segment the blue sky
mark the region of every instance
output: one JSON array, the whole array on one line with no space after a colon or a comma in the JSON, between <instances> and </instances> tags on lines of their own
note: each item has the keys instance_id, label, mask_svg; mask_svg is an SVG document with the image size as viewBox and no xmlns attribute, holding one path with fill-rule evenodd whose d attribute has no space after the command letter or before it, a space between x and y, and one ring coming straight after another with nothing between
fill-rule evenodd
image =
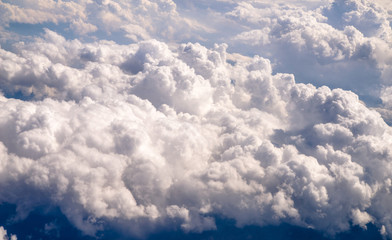
<instances>
[{"instance_id":1,"label":"blue sky","mask_svg":"<svg viewBox=\"0 0 392 240\"><path fill-rule=\"evenodd\" d=\"M148 0L18 1L0 0L0 230L0 239L261 239L389 239L392 233L391 177L392 173L392 5L389 1L345 0L234 1L230 0L203 1Z\"/></svg>"}]
</instances>

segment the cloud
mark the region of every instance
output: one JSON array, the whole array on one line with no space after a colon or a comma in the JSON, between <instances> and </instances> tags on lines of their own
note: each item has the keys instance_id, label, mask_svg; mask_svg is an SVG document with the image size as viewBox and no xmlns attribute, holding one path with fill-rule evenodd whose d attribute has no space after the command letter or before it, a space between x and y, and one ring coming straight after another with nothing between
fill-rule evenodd
<instances>
[{"instance_id":1,"label":"cloud","mask_svg":"<svg viewBox=\"0 0 392 240\"><path fill-rule=\"evenodd\" d=\"M45 34L31 42L14 44L15 52L1 49L1 82L0 151L0 201L18 205L17 213L22 218L38 206L47 205L59 207L72 224L85 234L94 235L99 231L110 229L139 237L163 228L197 232L216 229L215 216L235 219L237 226L278 224L283 222L307 228L312 228L333 234L348 230L352 224L363 227L372 222L387 234L391 234L390 210L391 140L392 131L377 112L368 108L351 92L295 82L293 75L273 72L270 60L257 56L249 58L227 53L227 44L217 45L209 49L199 44L181 44L176 50L161 42L151 40L129 45L119 45L110 41L83 43L77 40L68 40L47 29Z\"/></svg>"},{"instance_id":2,"label":"cloud","mask_svg":"<svg viewBox=\"0 0 392 240\"><path fill-rule=\"evenodd\" d=\"M0 239L3 240L17 240L17 237L14 235L10 235L12 236L8 237L7 232L1 225L0 228Z\"/></svg>"},{"instance_id":3,"label":"cloud","mask_svg":"<svg viewBox=\"0 0 392 240\"><path fill-rule=\"evenodd\" d=\"M328 22L332 25L338 28L343 28L348 25L354 26L357 29L367 37L377 36L385 40L390 40L391 36L391 28L388 20L389 16L388 11L376 3L368 1L342 0L337 0L332 3L329 7L323 9L324 13L328 18Z\"/></svg>"},{"instance_id":4,"label":"cloud","mask_svg":"<svg viewBox=\"0 0 392 240\"><path fill-rule=\"evenodd\" d=\"M86 17L83 12L83 8L78 4L74 2L70 2L43 0L37 1L13 1L11 5L11 3L0 1L1 13L3 24L9 24L10 22L14 22L29 23L34 24L46 22L52 22L56 23L68 21L73 17L81 18L85 19ZM83 1L82 4L86 4L87 1Z\"/></svg>"},{"instance_id":5,"label":"cloud","mask_svg":"<svg viewBox=\"0 0 392 240\"><path fill-rule=\"evenodd\" d=\"M386 9L379 6L376 2L347 0L338 0L329 4L321 5L318 9L306 8L298 4L290 6L255 2L241 2L231 11L226 14L227 17L242 25L244 30L235 36L229 44L234 51L256 53L269 57L274 62L276 71L294 73L299 81L306 83L311 83L318 86L325 85L334 88L338 87L353 91L369 104L375 104L380 101L380 91L386 86L390 86L391 50L390 44L391 38L390 14Z\"/></svg>"},{"instance_id":6,"label":"cloud","mask_svg":"<svg viewBox=\"0 0 392 240\"><path fill-rule=\"evenodd\" d=\"M391 84L391 9L385 1L338 0L334 1L236 1L173 1L169 0L115 1L0 1L0 39L6 43L0 50L0 202L17 205L17 220L23 220L39 206L52 206L59 209L74 226L85 234L95 236L109 230L130 236L142 237L157 231L180 229L185 232L200 232L217 229L216 218L233 219L238 227L253 225L266 226L285 223L333 235L357 226L365 229L370 223L375 225L382 235L392 236L391 214L391 126L392 113ZM24 37L12 30L14 22L42 27L42 34ZM44 226L47 232L57 227L52 222ZM5 229L0 226L0 238L8 238ZM189 40L197 40L203 43L183 43ZM79 38L71 40L70 33Z\"/></svg>"},{"instance_id":7,"label":"cloud","mask_svg":"<svg viewBox=\"0 0 392 240\"><path fill-rule=\"evenodd\" d=\"M371 105L381 105L380 93L386 87L390 86L392 53L390 44L392 34L390 8L386 2L382 1L337 0L332 2L328 1L289 1L272 3L264 1L244 1L237 3L230 1L185 1L157 0L132 2L119 0L117 1L87 1L71 2L39 1L38 5L27 1L0 2L2 21L2 39L9 44L9 39L18 39L22 36L11 36L14 27L9 27L10 23L42 24L56 31L65 32L69 39L74 33L82 40L108 39L123 43L136 42L153 38L172 43L180 44L189 40L201 42L205 45L211 47L216 43L228 43L228 51L250 56L257 54L268 58L272 61L275 71L295 74L298 81L319 86L325 85L334 88L340 88L353 91L360 96L362 100ZM46 25L50 23L65 24L56 26Z\"/></svg>"},{"instance_id":8,"label":"cloud","mask_svg":"<svg viewBox=\"0 0 392 240\"><path fill-rule=\"evenodd\" d=\"M153 38L157 38L174 41L173 39L196 38L197 34L192 33L192 31L201 31L207 29L196 22L189 19L185 16L180 16L176 8L176 4L170 0L144 0L131 2L120 0L115 1L109 0L92 1L88 0L80 1L63 1L41 0L39 1L0 1L0 10L1 28L5 29L3 35L13 31L12 23L17 23L34 25L39 24L64 31L71 36L75 35L85 39L106 38L119 40L125 42L145 40Z\"/></svg>"}]
</instances>

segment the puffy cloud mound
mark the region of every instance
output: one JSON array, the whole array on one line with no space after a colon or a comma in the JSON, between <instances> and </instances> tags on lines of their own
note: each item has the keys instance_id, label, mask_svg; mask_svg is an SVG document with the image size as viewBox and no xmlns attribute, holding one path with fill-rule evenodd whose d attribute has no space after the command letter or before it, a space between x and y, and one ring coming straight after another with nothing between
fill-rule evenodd
<instances>
[{"instance_id":1,"label":"puffy cloud mound","mask_svg":"<svg viewBox=\"0 0 392 240\"><path fill-rule=\"evenodd\" d=\"M216 1L160 0L127 1L123 0L77 1L56 1L52 0L26 1L0 1L0 42L5 46L11 45L17 38L31 40L31 36L16 33L18 28L23 28L24 24L37 29L36 33L45 26L64 34L69 38L76 36L83 40L109 39L122 43L136 42L153 38L176 44L196 40L211 48L216 42L225 42L229 44L228 51L250 56L257 54L267 57L272 61L275 71L295 74L298 81L319 86L325 85L331 88L341 88L355 92L366 103L376 107L385 104L384 108L391 105L382 94L391 86L392 68L392 36L391 21L392 6L387 0L354 0L316 1L312 0L268 1L264 0L252 1L239 1L220 0Z\"/></svg>"},{"instance_id":2,"label":"puffy cloud mound","mask_svg":"<svg viewBox=\"0 0 392 240\"><path fill-rule=\"evenodd\" d=\"M391 86L392 33L391 24L392 15L390 9L385 8L380 1L342 0L337 0L330 3L321 5L316 9L303 7L307 5L263 3L253 1L241 2L231 11L227 13L226 17L238 23L243 27L243 31L232 38L234 50L241 52L257 53L270 58L276 65L276 71L294 73L299 81L319 86L326 85L333 88L338 87L353 91L361 96L363 100L373 105L380 102L380 93L387 86Z\"/></svg>"},{"instance_id":3,"label":"puffy cloud mound","mask_svg":"<svg viewBox=\"0 0 392 240\"><path fill-rule=\"evenodd\" d=\"M7 234L7 232L1 225L0 227L0 240L17 240L17 237L15 235L11 235L10 238Z\"/></svg>"},{"instance_id":4,"label":"puffy cloud mound","mask_svg":"<svg viewBox=\"0 0 392 240\"><path fill-rule=\"evenodd\" d=\"M259 57L247 58L227 53L225 43L208 49L198 44L183 44L173 51L164 43L153 40L122 46L108 40L86 44L76 40L67 40L48 29L44 36L28 43L14 44L15 52L0 49L0 87L4 94L0 98L0 201L15 204L21 219L39 205L57 206L74 225L86 234L93 235L99 230L112 229L138 236L163 228L197 232L215 229L215 216L234 219L237 226L278 224L282 222L325 231L331 234L347 230L353 225L364 227L371 222L392 237L391 207L392 167L392 130L375 111L368 109L353 92L296 83L292 74L274 74L269 60Z\"/></svg>"}]
</instances>

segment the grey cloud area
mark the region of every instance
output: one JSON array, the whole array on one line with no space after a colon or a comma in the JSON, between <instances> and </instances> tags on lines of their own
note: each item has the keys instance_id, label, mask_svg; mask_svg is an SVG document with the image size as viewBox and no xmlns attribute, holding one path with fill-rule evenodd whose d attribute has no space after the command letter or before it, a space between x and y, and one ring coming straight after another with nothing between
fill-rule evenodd
<instances>
[{"instance_id":1,"label":"grey cloud area","mask_svg":"<svg viewBox=\"0 0 392 240\"><path fill-rule=\"evenodd\" d=\"M159 228L172 229L180 228L186 232L198 232L216 229L215 216L234 219L237 226L278 224L283 222L332 234L348 230L353 224L365 228L367 223L374 223L383 235L392 236L391 214L392 130L377 112L368 108L351 92L295 82L293 74L274 73L270 61L258 56L247 58L229 54L225 43L209 49L199 44L183 44L173 51L164 43L154 40L123 46L109 41L86 43L66 39L48 29L44 36L28 43L15 43L13 52L0 49L0 81L3 94L0 99L0 201L17 205L18 219L23 219L36 207L45 205L58 206L71 223L85 234L94 235L101 230L109 229L124 232L131 236L143 236Z\"/></svg>"}]
</instances>

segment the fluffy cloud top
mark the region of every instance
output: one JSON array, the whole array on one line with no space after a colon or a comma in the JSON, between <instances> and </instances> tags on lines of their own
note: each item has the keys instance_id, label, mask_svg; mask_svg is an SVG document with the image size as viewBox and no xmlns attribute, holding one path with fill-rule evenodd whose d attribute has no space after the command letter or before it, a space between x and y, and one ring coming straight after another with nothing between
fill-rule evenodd
<instances>
[{"instance_id":1,"label":"fluffy cloud top","mask_svg":"<svg viewBox=\"0 0 392 240\"><path fill-rule=\"evenodd\" d=\"M166 44L153 40L130 45L119 45L113 42L104 41L86 44L76 40L68 41L56 33L47 30L45 36L29 43L17 43L14 53L1 49L1 88L5 95L1 97L0 144L1 163L0 168L0 201L17 204L19 216L25 216L38 205L57 205L70 221L86 234L94 235L98 230L110 228L125 231L132 235L144 234L158 228L181 228L185 231L200 231L215 229L214 215L235 219L237 226L277 224L283 222L325 231L332 234L350 229L350 223L364 227L371 222L391 235L390 208L392 130L375 111L368 109L352 92L296 83L290 74L273 74L269 60L256 56L252 58L235 58L226 52L227 45L217 45L210 50L198 44L183 44L171 51ZM13 99L16 94L23 100Z\"/></svg>"},{"instance_id":2,"label":"fluffy cloud top","mask_svg":"<svg viewBox=\"0 0 392 240\"><path fill-rule=\"evenodd\" d=\"M389 12L375 3L369 1L337 0L328 5L322 6L316 10L295 6L287 7L286 5L264 4L260 5L255 2L244 2L240 4L232 11L227 13L228 17L248 28L233 38L236 50L258 53L271 58L276 65L276 70L286 72L294 73L300 81L314 84L318 86L325 85L332 87L338 87L353 91L361 96L366 101L371 104L377 102L380 96L380 92L385 86L391 86L391 61L392 57L391 46L392 31L390 22L391 16Z\"/></svg>"},{"instance_id":3,"label":"fluffy cloud top","mask_svg":"<svg viewBox=\"0 0 392 240\"><path fill-rule=\"evenodd\" d=\"M104 38L124 42L144 40L154 38L173 43L180 43L190 40L200 41L211 47L215 42L225 42L229 44L229 51L251 56L257 54L270 58L275 66L275 71L280 72L294 73L299 81L319 86L326 85L333 88L337 87L351 90L360 95L363 100L373 105L381 101L385 103L385 99L379 96L385 87L390 87L392 54L391 49L392 36L391 23L391 5L382 0L372 1L349 0L323 1L276 1L272 3L268 1L183 1L161 0L127 1L120 0L90 1L61 1L41 0L37 1L0 1L0 33L3 42L22 37L14 35L8 25L14 23L41 24L50 23L65 23L65 32L72 33L84 39ZM59 26L60 30L64 32L64 26Z\"/></svg>"},{"instance_id":4,"label":"fluffy cloud top","mask_svg":"<svg viewBox=\"0 0 392 240\"><path fill-rule=\"evenodd\" d=\"M384 236L392 236L391 194L392 182L392 129L383 121L392 119L392 87L391 16L386 7L365 0L307 1L290 1L286 4L261 1L187 1L155 0L131 1L0 1L0 39L10 44L0 50L0 201L17 205L17 219L22 219L39 206L57 206L71 223L85 234L94 236L103 229L124 232L130 236L142 236L160 229L181 229L186 232L199 232L216 229L215 217L234 219L237 226L279 224L283 222L332 234L348 230L354 225L364 228L372 222ZM43 35L12 38L12 26L14 22L28 24L54 23L82 37L72 40L46 28ZM116 34L135 42L127 45L117 43ZM195 43L183 43L185 39L199 39L211 48ZM368 108L362 100L368 104L381 101L376 111ZM6 231L0 226L0 239L8 238Z\"/></svg>"}]
</instances>

